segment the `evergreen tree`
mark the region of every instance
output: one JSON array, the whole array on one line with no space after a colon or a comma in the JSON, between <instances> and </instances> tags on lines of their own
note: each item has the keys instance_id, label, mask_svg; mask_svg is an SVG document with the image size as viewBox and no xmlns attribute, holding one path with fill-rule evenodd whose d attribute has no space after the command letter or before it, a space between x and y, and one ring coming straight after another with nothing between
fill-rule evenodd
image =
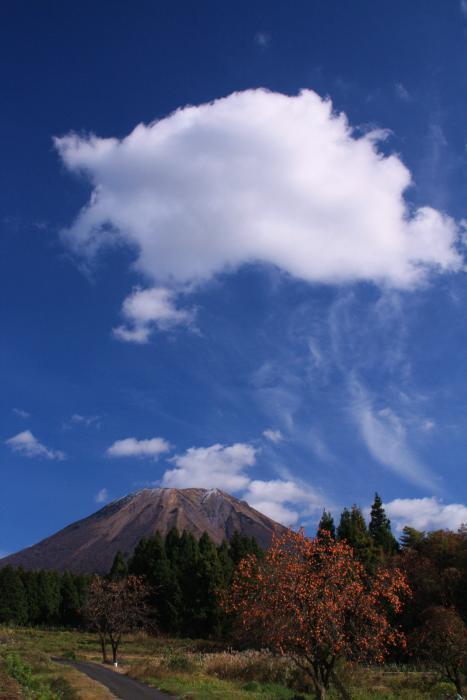
<instances>
[{"instance_id":1,"label":"evergreen tree","mask_svg":"<svg viewBox=\"0 0 467 700\"><path fill-rule=\"evenodd\" d=\"M175 526L169 530L166 536L165 541L165 546L167 557L174 571L178 570L180 555L180 535L178 530Z\"/></svg>"},{"instance_id":2,"label":"evergreen tree","mask_svg":"<svg viewBox=\"0 0 467 700\"><path fill-rule=\"evenodd\" d=\"M28 621L28 605L27 596L20 573L17 569L8 566L0 570L0 622L10 624L26 625Z\"/></svg>"},{"instance_id":3,"label":"evergreen tree","mask_svg":"<svg viewBox=\"0 0 467 700\"><path fill-rule=\"evenodd\" d=\"M400 538L401 545L404 550L411 549L418 549L420 545L421 545L425 538L425 533L414 528L409 526L405 526L402 531L402 534Z\"/></svg>"},{"instance_id":4,"label":"evergreen tree","mask_svg":"<svg viewBox=\"0 0 467 700\"><path fill-rule=\"evenodd\" d=\"M233 562L230 553L230 548L228 543L225 539L217 549L219 560L221 567L223 578L223 587L226 588L230 585L232 579L234 568Z\"/></svg>"},{"instance_id":5,"label":"evergreen tree","mask_svg":"<svg viewBox=\"0 0 467 700\"><path fill-rule=\"evenodd\" d=\"M38 572L32 571L22 571L21 576L27 599L28 611L28 623L32 625L40 624L42 622L41 617L41 594L39 586Z\"/></svg>"},{"instance_id":6,"label":"evergreen tree","mask_svg":"<svg viewBox=\"0 0 467 700\"><path fill-rule=\"evenodd\" d=\"M60 576L57 572L49 571L40 571L38 574L38 584L41 613L40 617L43 624L52 625L57 623L60 617L61 587L61 580Z\"/></svg>"},{"instance_id":7,"label":"evergreen tree","mask_svg":"<svg viewBox=\"0 0 467 700\"><path fill-rule=\"evenodd\" d=\"M63 575L61 580L60 619L61 624L65 626L71 626L75 627L79 621L79 613L80 601L78 592L73 575L67 571Z\"/></svg>"},{"instance_id":8,"label":"evergreen tree","mask_svg":"<svg viewBox=\"0 0 467 700\"><path fill-rule=\"evenodd\" d=\"M328 532L333 540L336 536L335 526L333 518L330 512L324 510L320 520L317 531L317 537L320 537L323 532Z\"/></svg>"},{"instance_id":9,"label":"evergreen tree","mask_svg":"<svg viewBox=\"0 0 467 700\"><path fill-rule=\"evenodd\" d=\"M199 599L198 568L200 554L198 543L192 533L185 531L181 534L179 546L178 581L181 592L181 608L183 612L181 622L183 633L189 636L195 634L198 616Z\"/></svg>"},{"instance_id":10,"label":"evergreen tree","mask_svg":"<svg viewBox=\"0 0 467 700\"><path fill-rule=\"evenodd\" d=\"M128 575L128 566L126 561L120 549L116 554L109 574L109 580L121 580L125 579Z\"/></svg>"},{"instance_id":11,"label":"evergreen tree","mask_svg":"<svg viewBox=\"0 0 467 700\"><path fill-rule=\"evenodd\" d=\"M199 558L197 564L198 608L196 612L195 631L196 636L204 637L219 633L222 617L222 612L219 605L218 596L223 586L224 577L216 546L206 532L199 540Z\"/></svg>"},{"instance_id":12,"label":"evergreen tree","mask_svg":"<svg viewBox=\"0 0 467 700\"><path fill-rule=\"evenodd\" d=\"M160 533L156 532L153 537L141 540L137 546L133 556L129 563L128 570L130 574L145 577L149 586L152 590L149 603L156 613L156 623L162 630L176 632L179 625L180 601L180 589L175 575L166 554L164 543Z\"/></svg>"},{"instance_id":13,"label":"evergreen tree","mask_svg":"<svg viewBox=\"0 0 467 700\"><path fill-rule=\"evenodd\" d=\"M346 508L343 510L337 531L337 539L346 541L354 550L355 556L369 569L373 569L375 562L375 553L372 539L369 533L362 513L359 507L354 504L350 511Z\"/></svg>"},{"instance_id":14,"label":"evergreen tree","mask_svg":"<svg viewBox=\"0 0 467 700\"><path fill-rule=\"evenodd\" d=\"M387 517L383 507L382 501L378 493L375 493L374 501L371 510L371 514L369 526L369 532L375 546L380 552L383 558L394 553L398 548L397 542L392 533L391 528L390 521Z\"/></svg>"},{"instance_id":15,"label":"evergreen tree","mask_svg":"<svg viewBox=\"0 0 467 700\"><path fill-rule=\"evenodd\" d=\"M241 560L251 554L261 559L263 553L254 537L247 537L242 535L237 531L235 531L230 541L230 554L234 567L236 568Z\"/></svg>"}]
</instances>

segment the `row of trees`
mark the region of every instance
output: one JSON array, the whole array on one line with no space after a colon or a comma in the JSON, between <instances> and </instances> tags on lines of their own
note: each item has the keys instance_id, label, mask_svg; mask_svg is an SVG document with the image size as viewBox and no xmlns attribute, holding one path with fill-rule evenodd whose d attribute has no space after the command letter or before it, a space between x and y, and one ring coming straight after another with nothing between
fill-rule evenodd
<instances>
[{"instance_id":1,"label":"row of trees","mask_svg":"<svg viewBox=\"0 0 467 700\"><path fill-rule=\"evenodd\" d=\"M225 616L219 605L216 592L228 588L238 562L250 553L260 557L262 552L254 539L234 533L230 543L224 542L218 547L206 533L198 540L189 532L180 533L173 528L165 539L157 532L153 537L141 540L130 559L126 561L121 553L117 553L108 578L113 581L125 580L129 575L144 579L149 590L147 623L160 632L195 637L206 637L220 634ZM38 626L79 627L86 623L83 614L92 577L49 571L26 571L6 566L0 570L0 623Z\"/></svg>"},{"instance_id":2,"label":"row of trees","mask_svg":"<svg viewBox=\"0 0 467 700\"><path fill-rule=\"evenodd\" d=\"M0 569L0 623L16 624L18 625L75 627L79 625L81 621L80 611L86 599L89 582L89 577L74 575L68 572L62 573L51 571L26 571L8 566Z\"/></svg>"}]
</instances>

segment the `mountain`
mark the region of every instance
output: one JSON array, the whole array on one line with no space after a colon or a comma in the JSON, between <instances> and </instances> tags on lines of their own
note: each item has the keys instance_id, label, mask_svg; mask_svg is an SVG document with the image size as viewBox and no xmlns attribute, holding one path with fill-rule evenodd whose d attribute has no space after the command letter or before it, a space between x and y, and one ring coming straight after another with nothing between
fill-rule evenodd
<instances>
[{"instance_id":1,"label":"mountain","mask_svg":"<svg viewBox=\"0 0 467 700\"><path fill-rule=\"evenodd\" d=\"M11 565L28 569L69 570L76 573L108 573L118 549L126 556L130 556L141 538L150 536L159 530L163 536L173 527L192 532L197 539L206 531L217 544L232 536L235 530L246 536L253 536L263 548L268 546L274 533L282 533L285 528L252 508L245 502L217 489L211 490L196 488L182 489L161 488L141 490L113 502L91 515L74 523L36 544L0 560L0 566Z\"/></svg>"}]
</instances>

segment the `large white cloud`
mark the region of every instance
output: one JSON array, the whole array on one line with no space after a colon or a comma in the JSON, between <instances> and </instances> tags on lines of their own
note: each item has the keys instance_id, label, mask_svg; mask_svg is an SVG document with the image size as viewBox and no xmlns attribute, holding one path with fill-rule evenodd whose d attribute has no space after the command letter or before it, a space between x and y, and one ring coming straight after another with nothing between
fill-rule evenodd
<instances>
[{"instance_id":1,"label":"large white cloud","mask_svg":"<svg viewBox=\"0 0 467 700\"><path fill-rule=\"evenodd\" d=\"M170 444L164 439L160 437L139 440L133 437L127 438L115 441L106 451L107 456L119 458L124 457L157 458L162 454L169 452L170 448Z\"/></svg>"},{"instance_id":2,"label":"large white cloud","mask_svg":"<svg viewBox=\"0 0 467 700\"><path fill-rule=\"evenodd\" d=\"M322 510L323 504L322 498L311 489L293 481L280 479L267 481L254 480L249 483L247 491L243 494L243 498L254 508L275 520L285 525L292 525L297 523L305 508L306 515L312 511Z\"/></svg>"},{"instance_id":3,"label":"large white cloud","mask_svg":"<svg viewBox=\"0 0 467 700\"><path fill-rule=\"evenodd\" d=\"M61 451L48 448L37 439L30 430L25 430L6 440L5 443L12 451L28 458L44 458L52 460L61 460L65 459L65 453Z\"/></svg>"},{"instance_id":4,"label":"large white cloud","mask_svg":"<svg viewBox=\"0 0 467 700\"><path fill-rule=\"evenodd\" d=\"M357 136L343 114L333 114L331 102L308 90L292 97L259 89L236 93L212 103L182 108L166 118L148 125L140 124L124 139L69 135L54 140L65 166L74 173L85 173L93 185L92 197L63 236L73 249L89 256L112 241L124 241L136 250L136 267L155 285L172 288L205 280L218 273L252 261L273 264L294 277L313 282L339 283L365 279L405 289L422 281L430 270L458 270L462 261L454 248L457 232L454 221L429 206L411 210L403 197L412 175L396 155L382 156L377 143L385 134L380 131ZM143 339L144 327L133 330Z\"/></svg>"},{"instance_id":5,"label":"large white cloud","mask_svg":"<svg viewBox=\"0 0 467 700\"><path fill-rule=\"evenodd\" d=\"M184 454L176 455L172 460L175 465L174 469L167 470L163 477L163 485L167 487L184 488L189 487L212 488L219 488L231 492L238 492L249 484L250 478L244 473L244 469L254 465L256 460L256 451L252 446L242 443L238 443L228 446L217 444L207 447L191 447Z\"/></svg>"},{"instance_id":6,"label":"large white cloud","mask_svg":"<svg viewBox=\"0 0 467 700\"><path fill-rule=\"evenodd\" d=\"M467 506L457 503L445 504L434 497L427 497L423 498L399 498L383 505L388 515L396 524L397 529L400 530L406 525L412 526L420 530L446 529L457 530L463 523L467 524Z\"/></svg>"},{"instance_id":7,"label":"large white cloud","mask_svg":"<svg viewBox=\"0 0 467 700\"><path fill-rule=\"evenodd\" d=\"M202 488L218 488L239 495L253 507L275 520L285 525L291 525L297 522L302 514L307 516L312 512L322 509L323 499L309 487L297 483L291 479L265 480L252 480L246 471L256 463L257 449L243 442L226 446L218 443L205 448L195 447L190 448L184 453L171 459L176 468L165 471L161 484L166 487L183 488L195 487Z\"/></svg>"}]
</instances>

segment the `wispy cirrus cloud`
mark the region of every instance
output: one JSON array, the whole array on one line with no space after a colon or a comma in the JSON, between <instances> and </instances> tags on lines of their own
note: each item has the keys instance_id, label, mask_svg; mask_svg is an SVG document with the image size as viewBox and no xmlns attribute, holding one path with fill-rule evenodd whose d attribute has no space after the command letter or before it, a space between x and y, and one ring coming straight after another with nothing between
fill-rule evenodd
<instances>
[{"instance_id":1,"label":"wispy cirrus cloud","mask_svg":"<svg viewBox=\"0 0 467 700\"><path fill-rule=\"evenodd\" d=\"M405 480L424 488L437 491L439 488L430 469L421 462L409 445L407 431L403 421L397 413L388 407L378 410L373 407L371 399L366 389L359 382L354 381L351 386L353 400L351 409L362 439L371 455L381 464Z\"/></svg>"},{"instance_id":2,"label":"wispy cirrus cloud","mask_svg":"<svg viewBox=\"0 0 467 700\"><path fill-rule=\"evenodd\" d=\"M267 429L263 431L263 436L268 440L276 444L280 443L280 442L284 441L284 437L281 431L279 430Z\"/></svg>"},{"instance_id":3,"label":"wispy cirrus cloud","mask_svg":"<svg viewBox=\"0 0 467 700\"><path fill-rule=\"evenodd\" d=\"M64 452L48 448L43 444L33 435L31 431L26 430L6 440L5 443L11 450L13 452L28 458L43 458L53 460L64 460L66 456Z\"/></svg>"},{"instance_id":4,"label":"wispy cirrus cloud","mask_svg":"<svg viewBox=\"0 0 467 700\"><path fill-rule=\"evenodd\" d=\"M30 413L20 408L13 408L13 413L14 413L18 416L23 419L26 419L30 417Z\"/></svg>"},{"instance_id":5,"label":"wispy cirrus cloud","mask_svg":"<svg viewBox=\"0 0 467 700\"><path fill-rule=\"evenodd\" d=\"M104 487L97 492L94 497L94 501L98 504L106 503L109 499L109 494L107 488Z\"/></svg>"}]
</instances>

